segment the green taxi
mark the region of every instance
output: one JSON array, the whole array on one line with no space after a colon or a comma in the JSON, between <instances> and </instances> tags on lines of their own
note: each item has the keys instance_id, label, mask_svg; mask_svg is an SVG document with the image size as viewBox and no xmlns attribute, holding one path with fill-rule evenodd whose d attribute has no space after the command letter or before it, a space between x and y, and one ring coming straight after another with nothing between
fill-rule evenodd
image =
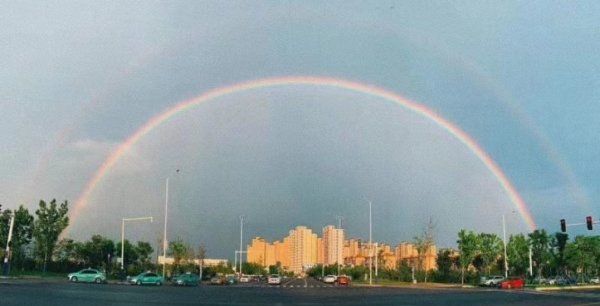
<instances>
[{"instance_id":1,"label":"green taxi","mask_svg":"<svg viewBox=\"0 0 600 306\"><path fill-rule=\"evenodd\" d=\"M69 281L74 282L86 282L101 283L105 283L106 281L106 275L98 270L87 268L89 269L85 269L72 273L68 274L68 277Z\"/></svg>"},{"instance_id":2,"label":"green taxi","mask_svg":"<svg viewBox=\"0 0 600 306\"><path fill-rule=\"evenodd\" d=\"M152 285L161 286L164 282L163 278L157 274L152 272L144 272L136 276L132 277L129 278L129 282L130 284L139 285L151 284Z\"/></svg>"},{"instance_id":3,"label":"green taxi","mask_svg":"<svg viewBox=\"0 0 600 306\"><path fill-rule=\"evenodd\" d=\"M172 278L172 284L178 286L197 286L199 282L199 278L198 275L194 274L188 272L188 273L181 274L177 275Z\"/></svg>"}]
</instances>

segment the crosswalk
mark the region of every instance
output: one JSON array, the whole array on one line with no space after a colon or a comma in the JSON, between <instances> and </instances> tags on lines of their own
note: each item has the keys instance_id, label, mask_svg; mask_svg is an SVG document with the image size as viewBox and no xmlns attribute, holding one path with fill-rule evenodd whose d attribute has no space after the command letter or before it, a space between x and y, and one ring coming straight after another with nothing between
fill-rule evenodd
<instances>
[{"instance_id":1,"label":"crosswalk","mask_svg":"<svg viewBox=\"0 0 600 306\"><path fill-rule=\"evenodd\" d=\"M254 286L252 287L269 288L332 288L335 286L327 285L296 285L290 284L292 285L287 285L283 284L285 285L262 285Z\"/></svg>"}]
</instances>

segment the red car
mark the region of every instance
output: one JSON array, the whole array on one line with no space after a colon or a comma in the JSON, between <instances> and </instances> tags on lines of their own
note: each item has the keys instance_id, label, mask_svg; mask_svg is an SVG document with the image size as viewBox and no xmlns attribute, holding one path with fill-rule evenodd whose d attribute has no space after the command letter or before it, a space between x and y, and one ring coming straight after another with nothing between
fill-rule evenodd
<instances>
[{"instance_id":1,"label":"red car","mask_svg":"<svg viewBox=\"0 0 600 306\"><path fill-rule=\"evenodd\" d=\"M351 281L350 282L350 278L347 276L339 276L336 281L339 286L349 286Z\"/></svg>"},{"instance_id":2,"label":"red car","mask_svg":"<svg viewBox=\"0 0 600 306\"><path fill-rule=\"evenodd\" d=\"M524 286L524 279L517 277L509 277L509 278L501 282L500 281L499 287L502 289L522 289Z\"/></svg>"}]
</instances>

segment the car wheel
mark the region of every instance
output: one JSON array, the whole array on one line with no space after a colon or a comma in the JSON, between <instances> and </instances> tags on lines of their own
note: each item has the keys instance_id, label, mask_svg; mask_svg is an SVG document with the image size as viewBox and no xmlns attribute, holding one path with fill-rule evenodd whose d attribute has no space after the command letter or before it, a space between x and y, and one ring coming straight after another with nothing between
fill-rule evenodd
<instances>
[{"instance_id":1,"label":"car wheel","mask_svg":"<svg viewBox=\"0 0 600 306\"><path fill-rule=\"evenodd\" d=\"M136 285L141 286L142 284L141 280L137 280L136 283Z\"/></svg>"},{"instance_id":2,"label":"car wheel","mask_svg":"<svg viewBox=\"0 0 600 306\"><path fill-rule=\"evenodd\" d=\"M157 283L156 281L156 286L161 286L162 284L159 280Z\"/></svg>"},{"instance_id":3,"label":"car wheel","mask_svg":"<svg viewBox=\"0 0 600 306\"><path fill-rule=\"evenodd\" d=\"M79 279L75 276L74 275L71 279L72 282L77 282L78 280Z\"/></svg>"},{"instance_id":4,"label":"car wheel","mask_svg":"<svg viewBox=\"0 0 600 306\"><path fill-rule=\"evenodd\" d=\"M96 284L101 284L102 283L102 279L100 278L96 278L95 281Z\"/></svg>"}]
</instances>

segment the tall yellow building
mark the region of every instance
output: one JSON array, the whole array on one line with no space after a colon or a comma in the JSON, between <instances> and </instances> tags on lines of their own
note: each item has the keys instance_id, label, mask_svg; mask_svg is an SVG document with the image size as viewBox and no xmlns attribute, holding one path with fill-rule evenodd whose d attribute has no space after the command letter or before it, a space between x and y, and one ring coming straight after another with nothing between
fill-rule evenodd
<instances>
[{"instance_id":1,"label":"tall yellow building","mask_svg":"<svg viewBox=\"0 0 600 306\"><path fill-rule=\"evenodd\" d=\"M291 260L290 271L296 274L301 274L316 264L318 252L317 243L317 235L310 229L304 226L297 226L295 229L291 230L289 236L291 239Z\"/></svg>"},{"instance_id":2,"label":"tall yellow building","mask_svg":"<svg viewBox=\"0 0 600 306\"><path fill-rule=\"evenodd\" d=\"M322 237L324 252L324 265L344 264L344 229L338 229L331 225L330 225L323 228L323 239Z\"/></svg>"}]
</instances>

